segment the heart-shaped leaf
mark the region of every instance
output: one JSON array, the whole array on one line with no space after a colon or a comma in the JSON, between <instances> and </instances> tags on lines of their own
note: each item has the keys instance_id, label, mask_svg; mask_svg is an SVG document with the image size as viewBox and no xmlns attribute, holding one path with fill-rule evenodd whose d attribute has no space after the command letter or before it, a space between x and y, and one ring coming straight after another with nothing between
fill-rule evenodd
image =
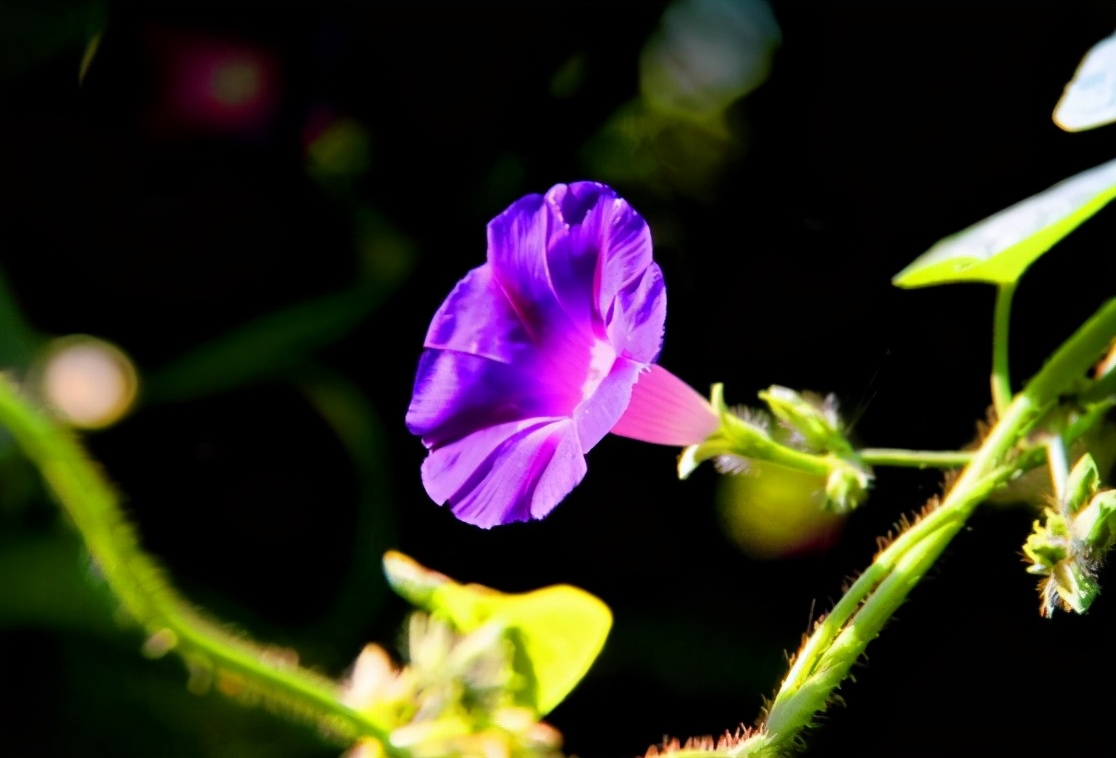
<instances>
[{"instance_id":1,"label":"heart-shaped leaf","mask_svg":"<svg viewBox=\"0 0 1116 758\"><path fill-rule=\"evenodd\" d=\"M1069 132L1081 131L1105 125L1116 121L1116 33L1097 43L1086 55L1065 90L1054 111L1053 120L1060 127Z\"/></svg>"},{"instance_id":2,"label":"heart-shaped leaf","mask_svg":"<svg viewBox=\"0 0 1116 758\"><path fill-rule=\"evenodd\" d=\"M975 281L1002 284L1015 282L1037 258L1116 196L1116 159L1079 174L988 218L957 234L943 239L909 265L893 278L893 285L910 288L957 282Z\"/></svg>"},{"instance_id":3,"label":"heart-shaped leaf","mask_svg":"<svg viewBox=\"0 0 1116 758\"><path fill-rule=\"evenodd\" d=\"M477 584L462 585L439 573L429 570L401 553L390 551L383 558L388 582L399 595L413 604L447 620L463 633L468 633L493 620L503 625L516 648L514 666L526 681L520 704L533 708L541 717L561 702L586 673L602 648L611 626L611 613L605 604L593 595L569 585L557 585L521 594L505 594Z\"/></svg>"}]
</instances>

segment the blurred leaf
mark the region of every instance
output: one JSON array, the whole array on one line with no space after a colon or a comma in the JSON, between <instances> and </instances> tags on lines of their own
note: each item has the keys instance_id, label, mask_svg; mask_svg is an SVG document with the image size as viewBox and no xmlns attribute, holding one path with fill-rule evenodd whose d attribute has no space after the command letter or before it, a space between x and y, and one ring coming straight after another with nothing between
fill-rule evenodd
<instances>
[{"instance_id":1,"label":"blurred leaf","mask_svg":"<svg viewBox=\"0 0 1116 758\"><path fill-rule=\"evenodd\" d=\"M1082 131L1105 125L1116 121L1116 32L1093 46L1083 59L1055 109L1052 120L1065 131Z\"/></svg>"},{"instance_id":2,"label":"blurred leaf","mask_svg":"<svg viewBox=\"0 0 1116 758\"><path fill-rule=\"evenodd\" d=\"M2 270L0 270L0 370L17 369L21 371L28 369L34 354L44 339L34 331L26 321L7 282Z\"/></svg>"},{"instance_id":3,"label":"blurred leaf","mask_svg":"<svg viewBox=\"0 0 1116 758\"><path fill-rule=\"evenodd\" d=\"M766 80L770 72L773 53L781 42L782 34L770 5L764 0L675 0L665 8L659 30L648 40L640 55L640 86L645 102L654 110L683 118L705 119L725 111L732 103L753 91Z\"/></svg>"},{"instance_id":4,"label":"blurred leaf","mask_svg":"<svg viewBox=\"0 0 1116 758\"><path fill-rule=\"evenodd\" d=\"M230 707L230 700L215 693L199 696L188 691L182 663L170 656L154 662L138 655L138 641L128 634L119 636L115 644L78 635L56 635L57 658L46 663L61 670L56 681L60 691L54 704L59 722L67 727L43 740L54 748L14 754L31 755L185 758L336 758L341 748L327 743L328 737L296 721L280 717L263 707ZM240 698L241 705L254 705L248 698Z\"/></svg>"},{"instance_id":5,"label":"blurred leaf","mask_svg":"<svg viewBox=\"0 0 1116 758\"><path fill-rule=\"evenodd\" d=\"M36 506L48 510L52 514L56 512L52 504L48 504L43 496L42 481L37 470L27 459L5 427L0 426L0 519L11 518L28 511ZM7 533L8 529L0 526L0 532Z\"/></svg>"},{"instance_id":6,"label":"blurred leaf","mask_svg":"<svg viewBox=\"0 0 1116 758\"><path fill-rule=\"evenodd\" d=\"M353 212L353 223L354 243L358 252L364 280L380 282L385 288L391 288L405 279L409 275L417 257L414 242L394 226L389 220L376 210L366 207L357 207Z\"/></svg>"},{"instance_id":7,"label":"blurred leaf","mask_svg":"<svg viewBox=\"0 0 1116 758\"><path fill-rule=\"evenodd\" d=\"M492 208L501 207L508 197L523 194L526 169L522 157L510 152L503 152L495 158L483 181L471 193L472 204L478 213L488 214Z\"/></svg>"},{"instance_id":8,"label":"blurred leaf","mask_svg":"<svg viewBox=\"0 0 1116 758\"><path fill-rule=\"evenodd\" d=\"M361 175L367 171L371 161L371 140L366 128L357 120L349 118L340 118L328 125L307 147L307 168L310 174L321 182L348 181Z\"/></svg>"},{"instance_id":9,"label":"blurred leaf","mask_svg":"<svg viewBox=\"0 0 1116 758\"><path fill-rule=\"evenodd\" d=\"M706 117L680 117L651 109L644 99L632 101L618 108L604 125L582 148L582 162L592 175L615 184L640 185L662 195L682 194L707 201L713 201L718 181L730 165L745 152L745 136L719 113Z\"/></svg>"},{"instance_id":10,"label":"blurred leaf","mask_svg":"<svg viewBox=\"0 0 1116 758\"><path fill-rule=\"evenodd\" d=\"M581 52L577 52L565 61L554 73L550 82L550 95L556 99L569 99L578 93L584 83L587 69L587 56Z\"/></svg>"},{"instance_id":11,"label":"blurred leaf","mask_svg":"<svg viewBox=\"0 0 1116 758\"><path fill-rule=\"evenodd\" d=\"M84 0L53 0L49 2L38 2L34 0L7 0L0 4L0 79L11 79L21 75L39 63L71 47L77 51L104 27L106 12L104 3Z\"/></svg>"},{"instance_id":12,"label":"blurred leaf","mask_svg":"<svg viewBox=\"0 0 1116 758\"><path fill-rule=\"evenodd\" d=\"M298 384L300 390L331 428L350 456L358 478L360 499L351 547L351 564L344 583L338 591L333 611L316 629L312 636L337 640L339 636L356 632L367 624L379 608L386 591L379 558L394 540L395 530L390 487L391 471L384 429L376 410L355 385L344 377L319 367L314 367Z\"/></svg>"},{"instance_id":13,"label":"blurred leaf","mask_svg":"<svg viewBox=\"0 0 1116 758\"><path fill-rule=\"evenodd\" d=\"M6 535L0 549L0 628L39 627L76 630L108 636L119 632L119 627L112 620L111 612L112 604L106 593L83 576L82 562L88 559L75 535L59 530L48 534Z\"/></svg>"},{"instance_id":14,"label":"blurred leaf","mask_svg":"<svg viewBox=\"0 0 1116 758\"><path fill-rule=\"evenodd\" d=\"M78 77L79 83L83 83L94 60L98 51L103 38L103 30L93 35L88 41L80 63Z\"/></svg>"},{"instance_id":15,"label":"blurred leaf","mask_svg":"<svg viewBox=\"0 0 1116 758\"><path fill-rule=\"evenodd\" d=\"M398 594L413 604L448 620L463 633L468 633L493 620L501 622L510 633L517 649L516 668L529 682L526 704L543 716L558 705L583 677L603 647L612 623L611 613L606 605L593 595L569 585L557 585L521 594L505 594L477 584L462 585L441 574L427 569L403 554L391 550L384 557L384 567L390 584Z\"/></svg>"},{"instance_id":16,"label":"blurred leaf","mask_svg":"<svg viewBox=\"0 0 1116 758\"><path fill-rule=\"evenodd\" d=\"M1035 260L1116 196L1116 160L1083 172L939 242L894 277L893 285L910 288L957 282L978 281L1004 285L1016 281Z\"/></svg>"},{"instance_id":17,"label":"blurred leaf","mask_svg":"<svg viewBox=\"0 0 1116 758\"><path fill-rule=\"evenodd\" d=\"M223 391L280 374L314 351L335 341L347 333L377 307L392 287L377 280L358 285L352 289L295 305L259 318L194 349L150 376L146 383L145 399L151 403L178 401Z\"/></svg>"}]
</instances>

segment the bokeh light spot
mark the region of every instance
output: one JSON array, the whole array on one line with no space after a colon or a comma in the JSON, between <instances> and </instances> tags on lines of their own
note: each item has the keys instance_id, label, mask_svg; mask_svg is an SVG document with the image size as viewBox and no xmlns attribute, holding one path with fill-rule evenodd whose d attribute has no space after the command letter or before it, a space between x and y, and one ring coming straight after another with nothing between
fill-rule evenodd
<instances>
[{"instance_id":1,"label":"bokeh light spot","mask_svg":"<svg viewBox=\"0 0 1116 758\"><path fill-rule=\"evenodd\" d=\"M366 128L359 122L350 118L330 118L326 124L316 124L306 131L313 133L307 140L306 151L308 172L320 180L347 179L356 178L368 170L371 158L371 138Z\"/></svg>"},{"instance_id":2,"label":"bokeh light spot","mask_svg":"<svg viewBox=\"0 0 1116 758\"><path fill-rule=\"evenodd\" d=\"M825 488L822 478L763 463L750 462L747 473L725 476L719 480L716 501L724 531L743 552L755 559L774 559L809 553L823 552L834 543L844 522L845 517L823 510L821 494Z\"/></svg>"},{"instance_id":3,"label":"bokeh light spot","mask_svg":"<svg viewBox=\"0 0 1116 758\"><path fill-rule=\"evenodd\" d=\"M261 87L260 74L256 65L245 59L233 59L213 68L210 84L210 90L213 98L216 102L226 106L235 107L249 103L259 95Z\"/></svg>"},{"instance_id":4,"label":"bokeh light spot","mask_svg":"<svg viewBox=\"0 0 1116 758\"><path fill-rule=\"evenodd\" d=\"M664 13L661 29L644 48L640 63L640 79L644 96L651 106L664 112L703 117L714 115L759 86L768 76L773 52L781 40L781 32L769 5L763 0L675 0Z\"/></svg>"},{"instance_id":5,"label":"bokeh light spot","mask_svg":"<svg viewBox=\"0 0 1116 758\"><path fill-rule=\"evenodd\" d=\"M74 427L90 429L106 427L120 419L134 403L138 388L138 379L132 363L124 353L113 345L95 338L81 335L54 340L46 349L38 372L40 393L65 421Z\"/></svg>"}]
</instances>

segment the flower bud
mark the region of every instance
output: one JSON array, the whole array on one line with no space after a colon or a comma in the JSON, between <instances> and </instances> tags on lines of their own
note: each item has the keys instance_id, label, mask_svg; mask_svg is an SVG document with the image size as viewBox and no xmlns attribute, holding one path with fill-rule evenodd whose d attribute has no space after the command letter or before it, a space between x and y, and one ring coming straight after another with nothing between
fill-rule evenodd
<instances>
[{"instance_id":1,"label":"flower bud","mask_svg":"<svg viewBox=\"0 0 1116 758\"><path fill-rule=\"evenodd\" d=\"M852 452L852 447L840 429L840 422L837 413L835 397L831 395L823 399L807 394L801 394L785 387L774 385L767 390L759 393L759 397L767 404L773 414L801 440L803 447L816 451L827 451L845 454Z\"/></svg>"},{"instance_id":2,"label":"flower bud","mask_svg":"<svg viewBox=\"0 0 1116 758\"><path fill-rule=\"evenodd\" d=\"M1024 554L1031 564L1026 571L1047 578L1040 584L1041 614L1049 617L1056 606L1081 614L1087 610L1100 592L1095 573L1104 555L1116 541L1116 490L1099 491L1099 478L1095 462L1087 453L1077 463L1067 477L1063 496L1057 508L1046 508L1043 521L1037 521L1024 546Z\"/></svg>"}]
</instances>

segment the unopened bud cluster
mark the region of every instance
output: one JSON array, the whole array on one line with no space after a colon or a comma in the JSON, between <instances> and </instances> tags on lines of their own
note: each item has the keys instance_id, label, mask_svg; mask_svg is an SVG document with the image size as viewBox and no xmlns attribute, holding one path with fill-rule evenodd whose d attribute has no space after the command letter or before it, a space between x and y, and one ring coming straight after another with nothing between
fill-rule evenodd
<instances>
[{"instance_id":1,"label":"unopened bud cluster","mask_svg":"<svg viewBox=\"0 0 1116 758\"><path fill-rule=\"evenodd\" d=\"M747 472L751 461L763 461L824 478L824 501L826 509L841 513L851 510L864 500L872 479L871 471L862 463L843 432L834 397L820 398L776 385L758 394L768 407L767 411L745 410L738 413L724 405L722 385L714 385L711 402L722 420L719 429L701 444L686 448L679 460L679 476L684 478L703 461L716 458L722 471Z\"/></svg>"},{"instance_id":2,"label":"unopened bud cluster","mask_svg":"<svg viewBox=\"0 0 1116 758\"><path fill-rule=\"evenodd\" d=\"M1063 495L1056 507L1047 507L1043 520L1034 522L1034 527L1024 546L1024 553L1029 562L1028 572L1045 578L1040 585L1041 611L1044 616L1051 616L1056 606L1079 614L1086 612L1100 591L1095 575L1104 555L1116 541L1116 490L1101 490L1098 472L1093 457L1087 454L1078 461L1068 476Z\"/></svg>"},{"instance_id":3,"label":"unopened bud cluster","mask_svg":"<svg viewBox=\"0 0 1116 758\"><path fill-rule=\"evenodd\" d=\"M443 621L418 611L410 616L408 630L409 664L398 668L379 645L367 645L359 657L345 689L345 703L364 714L388 734L393 751L372 738L362 741L347 754L349 758L377 758L400 750L417 758L462 755L503 757L520 756L547 758L560 756L561 736L555 729L539 721L534 710L516 704L516 694L529 684L515 671L512 662L515 650L502 624L490 622L467 634L462 634Z\"/></svg>"}]
</instances>

